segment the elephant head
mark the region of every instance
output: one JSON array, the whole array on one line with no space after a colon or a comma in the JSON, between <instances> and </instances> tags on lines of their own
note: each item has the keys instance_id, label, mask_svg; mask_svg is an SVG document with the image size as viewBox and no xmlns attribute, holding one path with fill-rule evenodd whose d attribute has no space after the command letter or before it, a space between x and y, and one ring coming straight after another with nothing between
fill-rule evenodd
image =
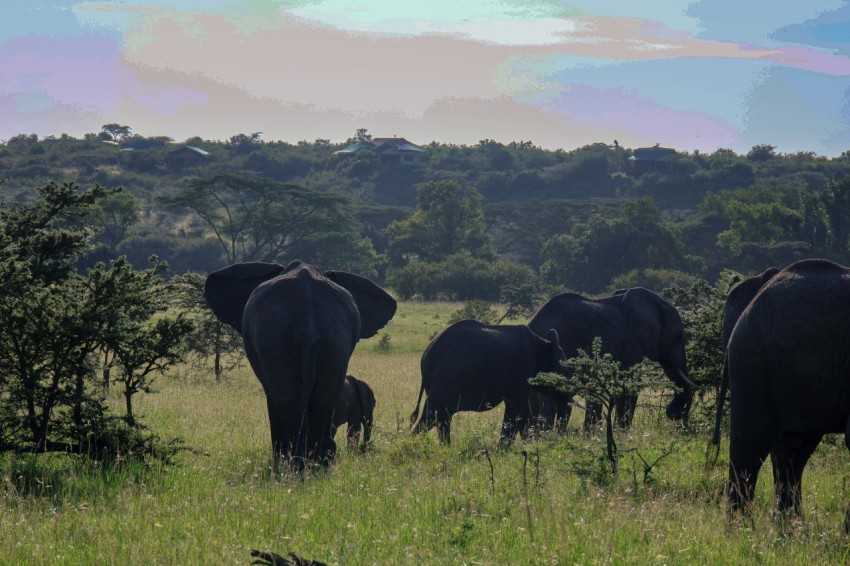
<instances>
[{"instance_id":1,"label":"elephant head","mask_svg":"<svg viewBox=\"0 0 850 566\"><path fill-rule=\"evenodd\" d=\"M644 356L659 363L670 380L683 390L676 394L667 408L667 415L672 419L681 419L687 416L692 401L694 385L688 377L685 350L685 339L684 326L678 311L670 304L654 293L646 289L638 287L616 292L621 298L621 309L641 346Z\"/></svg>"}]
</instances>

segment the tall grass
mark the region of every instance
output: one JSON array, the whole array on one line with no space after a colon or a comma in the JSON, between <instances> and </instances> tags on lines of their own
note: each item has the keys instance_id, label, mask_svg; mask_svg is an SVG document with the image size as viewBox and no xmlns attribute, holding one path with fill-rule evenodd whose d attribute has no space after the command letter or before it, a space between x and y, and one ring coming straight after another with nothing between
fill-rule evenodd
<instances>
[{"instance_id":1,"label":"tall grass","mask_svg":"<svg viewBox=\"0 0 850 566\"><path fill-rule=\"evenodd\" d=\"M343 450L329 472L313 472L304 480L293 477L275 478L270 472L270 445L265 402L260 385L246 366L220 382L185 368L157 382L158 393L139 397L137 415L163 437L179 436L188 447L171 467L152 463L92 464L67 455L0 456L0 564L54 563L61 564L249 564L251 548L268 548L280 554L291 552L337 564L641 564L782 564L847 563L848 539L840 530L848 497L845 486L849 460L841 439L829 438L818 450L805 472L805 520L784 525L772 521L772 483L769 463L762 471L751 525L728 519L722 501L726 471L723 462L713 471L702 470L707 434L688 432L666 419L651 398L638 408L634 428L618 438L625 453L619 478L613 482L601 466L605 437L579 432L582 414L575 414L567 436L547 436L500 451L497 439L501 410L457 415L451 447L440 446L434 433L412 438L407 424L419 387L419 358L431 335L441 329L457 304L401 303L398 315L382 333L358 346L349 371L372 386L378 399L373 448L364 455ZM656 464L646 482L639 454L650 463L672 445L672 453Z\"/></svg>"}]
</instances>

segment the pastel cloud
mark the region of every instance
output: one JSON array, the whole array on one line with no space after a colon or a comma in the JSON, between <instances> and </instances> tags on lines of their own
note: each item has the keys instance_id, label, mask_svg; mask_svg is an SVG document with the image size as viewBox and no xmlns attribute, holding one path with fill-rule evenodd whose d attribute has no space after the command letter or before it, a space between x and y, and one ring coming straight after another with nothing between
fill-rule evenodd
<instances>
[{"instance_id":1,"label":"pastel cloud","mask_svg":"<svg viewBox=\"0 0 850 566\"><path fill-rule=\"evenodd\" d=\"M848 137L849 34L850 10L839 0L818 0L787 6L741 5L731 0L673 0L643 5L611 0L497 0L376 3L351 0L146 0L135 3L47 0L37 5L14 4L13 14L42 35L30 34L0 21L0 138L40 124L39 132L58 133L49 124L83 124L88 132L107 122L124 122L144 134L225 138L237 132L264 131L268 139L345 139L356 127L367 127L377 135L403 135L413 139L474 143L485 137L502 140L527 139L548 147L567 147L613 138L636 145L659 142L685 148L737 147L782 138L791 147L807 146L834 152ZM801 125L782 115L784 104L798 104L809 118ZM63 25L34 25L42 8ZM787 136L779 125L795 127Z\"/></svg>"},{"instance_id":2,"label":"pastel cloud","mask_svg":"<svg viewBox=\"0 0 850 566\"><path fill-rule=\"evenodd\" d=\"M79 38L57 39L31 35L6 41L3 45L3 56L0 60L0 94L4 101L0 123L17 125L24 116L24 123L39 124L51 120L50 116L69 114L68 124L73 125L72 131L78 131L83 122L87 131L99 129L99 117L119 114L126 104L138 104L147 106L162 114L172 114L188 104L204 104L205 96L198 91L139 81L133 70L124 63L120 52L114 43L102 37L84 36ZM3 129L0 135L7 136L22 132Z\"/></svg>"}]
</instances>

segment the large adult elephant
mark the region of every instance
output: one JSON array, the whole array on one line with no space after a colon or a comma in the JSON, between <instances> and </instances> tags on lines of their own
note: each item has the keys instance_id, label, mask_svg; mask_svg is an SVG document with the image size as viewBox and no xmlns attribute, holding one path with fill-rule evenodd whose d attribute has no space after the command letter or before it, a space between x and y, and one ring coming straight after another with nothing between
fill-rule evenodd
<instances>
[{"instance_id":1,"label":"large adult elephant","mask_svg":"<svg viewBox=\"0 0 850 566\"><path fill-rule=\"evenodd\" d=\"M461 411L486 411L504 402L505 408L501 433L501 443L509 445L518 431L524 438L541 413L540 394L530 388L527 381L538 373L557 371L564 354L559 345L556 330L547 331L546 338L542 338L523 325L489 325L473 320L463 320L450 325L434 338L424 351L421 361L421 385L416 407L411 416L414 432L425 432L436 425L441 441L450 443L451 420L454 414ZM417 422L423 391L427 395L421 419Z\"/></svg>"},{"instance_id":2,"label":"large adult elephant","mask_svg":"<svg viewBox=\"0 0 850 566\"><path fill-rule=\"evenodd\" d=\"M772 461L778 509L783 513L801 514L803 470L824 434L844 432L846 445L850 449L850 269L822 259L811 259L794 263L768 278L742 312L730 335L726 362L731 396L729 498L733 509L745 509L752 499L760 468L769 453ZM844 527L850 527L849 512Z\"/></svg>"},{"instance_id":3,"label":"large adult elephant","mask_svg":"<svg viewBox=\"0 0 850 566\"><path fill-rule=\"evenodd\" d=\"M205 297L214 314L241 333L248 359L266 394L271 433L275 471L281 459L289 461L297 469L302 467L305 459L327 462L335 451L335 443L328 434L346 374L350 356L359 339L372 336L392 318L396 309L396 301L376 284L361 276L339 271L320 272L315 266L294 260L285 267L278 264L254 262L235 264L210 274L205 282Z\"/></svg>"},{"instance_id":4,"label":"large adult elephant","mask_svg":"<svg viewBox=\"0 0 850 566\"><path fill-rule=\"evenodd\" d=\"M677 310L658 295L644 288L637 287L616 292L611 296L595 300L573 293L567 293L556 296L543 305L531 318L528 325L535 333L543 335L550 329L556 329L562 348L568 357L576 356L579 349L590 353L594 337L601 337L603 352L607 352L625 368L630 368L646 358L659 363L672 382L683 390L674 396L667 408L667 416L674 420L687 417L692 399L694 384L687 378L684 326ZM631 426L637 399L637 395L621 398L616 407L617 419L621 426ZM588 403L585 419L585 428L599 421L600 409L596 404ZM571 414L571 403L563 403L558 407L556 417L564 427Z\"/></svg>"}]
</instances>

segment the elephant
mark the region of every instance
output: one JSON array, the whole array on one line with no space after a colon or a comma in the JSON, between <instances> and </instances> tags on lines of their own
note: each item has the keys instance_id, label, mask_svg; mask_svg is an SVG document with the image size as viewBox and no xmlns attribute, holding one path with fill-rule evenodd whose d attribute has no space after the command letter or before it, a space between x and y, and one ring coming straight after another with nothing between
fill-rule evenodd
<instances>
[{"instance_id":1,"label":"elephant","mask_svg":"<svg viewBox=\"0 0 850 566\"><path fill-rule=\"evenodd\" d=\"M670 380L681 389L667 407L667 416L672 419L685 419L689 411L695 386L688 377L685 350L684 326L677 310L658 295L644 288L637 287L617 291L611 296L596 300L573 293L565 293L553 297L533 314L527 326L540 336L552 329L556 330L561 346L569 358L575 356L580 349L590 354L594 337L601 337L603 352L608 352L625 368L629 368L648 358L659 363ZM636 395L618 400L616 410L618 423L625 428L631 426L637 399ZM565 428L571 413L571 402L561 402L556 405L553 417L558 421L553 426ZM599 422L601 409L597 403L587 403L584 426L586 430Z\"/></svg>"},{"instance_id":2,"label":"elephant","mask_svg":"<svg viewBox=\"0 0 850 566\"><path fill-rule=\"evenodd\" d=\"M761 288L775 275L781 270L772 266L760 274L748 278L741 282L732 289L726 299L722 316L721 337L721 343L727 348L733 330L740 316ZM724 365L717 397L715 421L715 425L710 443L712 447L709 451L712 455L710 465L715 463L719 452L720 438L724 404L728 388L728 368L725 362L726 353L724 350Z\"/></svg>"},{"instance_id":3,"label":"elephant","mask_svg":"<svg viewBox=\"0 0 850 566\"><path fill-rule=\"evenodd\" d=\"M850 449L850 309L850 269L823 259L809 259L796 262L767 278L740 315L731 333L725 362L730 392L730 438L728 495L732 510L746 512L752 500L760 468L769 453L772 460L777 507L782 517L788 514L801 515L802 497L802 477L805 465L825 434L843 432L846 446ZM844 526L850 528L849 511Z\"/></svg>"},{"instance_id":4,"label":"elephant","mask_svg":"<svg viewBox=\"0 0 850 566\"><path fill-rule=\"evenodd\" d=\"M319 462L326 466L333 457L337 446L328 434L343 386L350 357L358 340L375 335L395 314L396 302L385 290L365 277L341 271L328 271L323 274L316 266L295 259L285 267L275 263L251 262L234 264L210 274L206 279L204 292L207 302L217 317L235 328L242 336L247 357L266 394L271 433L274 468L277 473L281 461L288 462L293 470L302 470L306 461Z\"/></svg>"},{"instance_id":5,"label":"elephant","mask_svg":"<svg viewBox=\"0 0 850 566\"><path fill-rule=\"evenodd\" d=\"M505 408L500 439L504 446L510 445L517 432L526 438L541 410L540 394L531 389L526 381L540 372L557 371L564 354L559 345L557 331L548 331L545 339L535 334L526 325L490 325L472 320L463 320L449 325L428 344L421 358L421 385L415 411L410 415L414 433L424 432L436 426L442 443L450 444L451 416L460 411L486 411L504 402ZM423 391L427 394L421 419L417 422Z\"/></svg>"},{"instance_id":6,"label":"elephant","mask_svg":"<svg viewBox=\"0 0 850 566\"><path fill-rule=\"evenodd\" d=\"M342 391L335 409L329 435L333 438L339 426L347 423L347 440L349 447L357 447L362 426L363 433L363 445L364 449L370 442L373 422L373 418L376 401L374 393L367 383L352 376L346 375Z\"/></svg>"}]
</instances>

